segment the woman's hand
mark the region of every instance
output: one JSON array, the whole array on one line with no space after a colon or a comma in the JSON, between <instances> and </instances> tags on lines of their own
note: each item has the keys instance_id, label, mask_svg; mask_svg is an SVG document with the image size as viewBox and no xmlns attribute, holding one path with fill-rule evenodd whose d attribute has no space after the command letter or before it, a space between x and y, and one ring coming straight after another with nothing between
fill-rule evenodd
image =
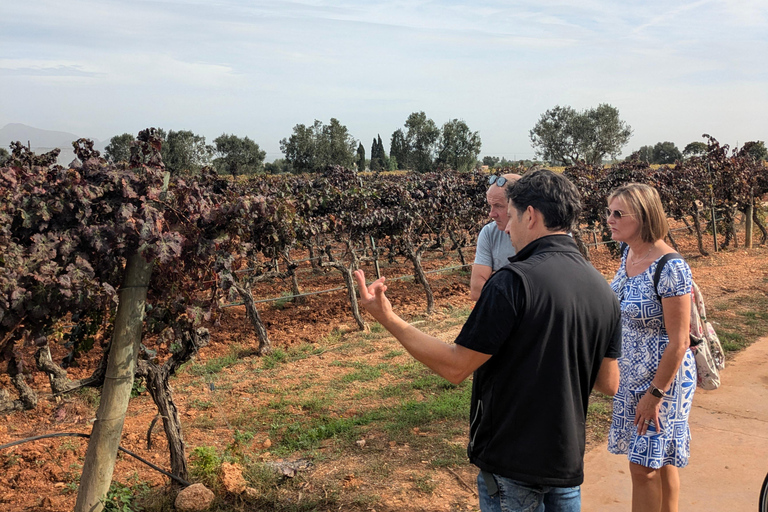
<instances>
[{"instance_id":1,"label":"woman's hand","mask_svg":"<svg viewBox=\"0 0 768 512\"><path fill-rule=\"evenodd\" d=\"M637 428L638 435L645 435L649 425L652 421L657 432L660 434L663 428L659 422L659 412L662 400L652 395L649 389L640 400L637 406L635 415L634 424Z\"/></svg>"}]
</instances>

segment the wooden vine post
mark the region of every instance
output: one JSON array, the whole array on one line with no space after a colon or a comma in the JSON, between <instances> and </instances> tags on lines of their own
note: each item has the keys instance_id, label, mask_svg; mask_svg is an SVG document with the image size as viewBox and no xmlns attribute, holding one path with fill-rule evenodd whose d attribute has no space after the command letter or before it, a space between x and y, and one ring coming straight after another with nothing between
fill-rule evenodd
<instances>
[{"instance_id":1,"label":"wooden vine post","mask_svg":"<svg viewBox=\"0 0 768 512\"><path fill-rule=\"evenodd\" d=\"M745 232L745 248L752 248L753 242L753 229L754 193L754 189L751 189L750 194L750 198L746 213Z\"/></svg>"},{"instance_id":2,"label":"wooden vine post","mask_svg":"<svg viewBox=\"0 0 768 512\"><path fill-rule=\"evenodd\" d=\"M137 252L127 259L124 278L120 291L120 300L116 314L113 338L100 402L86 454L75 508L75 512L100 512L103 508L103 499L108 493L134 378L134 372L139 345L141 340L147 291L152 270L152 263L147 261Z\"/></svg>"}]
</instances>

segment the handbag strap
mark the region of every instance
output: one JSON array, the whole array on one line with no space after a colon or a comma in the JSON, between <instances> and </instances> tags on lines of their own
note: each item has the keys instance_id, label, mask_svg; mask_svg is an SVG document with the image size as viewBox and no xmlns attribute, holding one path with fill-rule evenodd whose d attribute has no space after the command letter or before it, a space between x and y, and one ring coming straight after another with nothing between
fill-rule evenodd
<instances>
[{"instance_id":1,"label":"handbag strap","mask_svg":"<svg viewBox=\"0 0 768 512\"><path fill-rule=\"evenodd\" d=\"M655 271L653 279L653 289L657 296L661 301L661 297L657 289L660 279L661 272L668 261L677 257L684 259L683 256L676 252L668 253L662 256L658 261Z\"/></svg>"}]
</instances>

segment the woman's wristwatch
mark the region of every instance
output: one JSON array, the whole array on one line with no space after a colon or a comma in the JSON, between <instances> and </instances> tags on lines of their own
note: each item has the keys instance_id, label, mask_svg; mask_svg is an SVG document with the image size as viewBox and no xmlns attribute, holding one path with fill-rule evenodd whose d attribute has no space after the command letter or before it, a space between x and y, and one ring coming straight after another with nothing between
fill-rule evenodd
<instances>
[{"instance_id":1,"label":"woman's wristwatch","mask_svg":"<svg viewBox=\"0 0 768 512\"><path fill-rule=\"evenodd\" d=\"M664 391L657 387L652 383L650 383L649 390L650 393L655 397L659 398L663 398L664 396Z\"/></svg>"}]
</instances>

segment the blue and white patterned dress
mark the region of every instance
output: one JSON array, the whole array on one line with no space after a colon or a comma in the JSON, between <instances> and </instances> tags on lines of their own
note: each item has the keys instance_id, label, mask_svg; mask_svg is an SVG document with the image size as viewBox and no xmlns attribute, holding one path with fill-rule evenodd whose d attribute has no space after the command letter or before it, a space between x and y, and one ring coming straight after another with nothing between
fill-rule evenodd
<instances>
[{"instance_id":1,"label":"blue and white patterned dress","mask_svg":"<svg viewBox=\"0 0 768 512\"><path fill-rule=\"evenodd\" d=\"M659 415L661 428L650 425L645 435L638 435L634 420L637 405L654 378L664 351L669 342L668 334L663 324L661 301L653 289L653 279L658 260L644 272L634 277L626 276L626 251L611 286L620 300L622 316L622 355L619 359L620 385L613 402L613 416L607 448L611 453L628 455L629 461L647 467L657 469L665 465L686 466L689 458L690 432L688 420L696 384L696 368L694 354L688 349L670 389L662 400ZM680 296L691 292L692 280L690 268L683 259L670 259L662 270L657 291L663 297Z\"/></svg>"}]
</instances>

